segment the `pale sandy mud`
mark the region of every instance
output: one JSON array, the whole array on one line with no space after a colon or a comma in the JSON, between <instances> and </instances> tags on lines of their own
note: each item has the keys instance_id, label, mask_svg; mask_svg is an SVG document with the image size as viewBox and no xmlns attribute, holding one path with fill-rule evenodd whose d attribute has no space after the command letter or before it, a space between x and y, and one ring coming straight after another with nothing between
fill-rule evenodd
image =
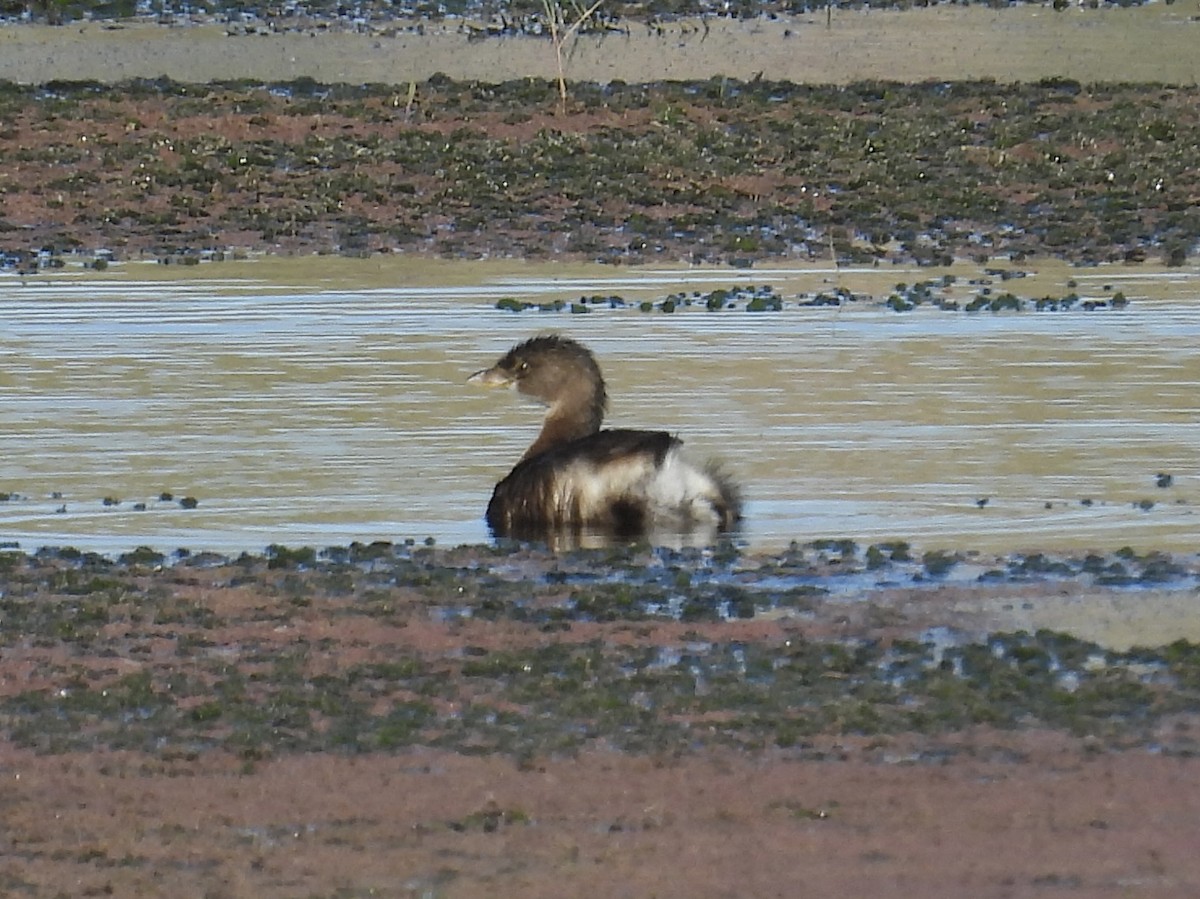
<instances>
[{"instance_id":1,"label":"pale sandy mud","mask_svg":"<svg viewBox=\"0 0 1200 899\"><path fill-rule=\"evenodd\" d=\"M912 11L838 10L827 24L824 14L777 20L684 20L665 24L659 32L631 21L628 34L580 37L566 57L565 74L569 79L604 82L763 77L800 83L845 83L869 79L907 81L979 79L1018 82L1060 77L1086 82L1108 81L1195 84L1200 77L1200 59L1194 50L1200 30L1185 4L1150 5L1141 8L1055 11L1031 5L998 10L944 6ZM113 81L166 76L185 83L237 78L288 80L305 77L325 82L406 84L441 73L457 79L497 82L526 77L557 78L559 71L551 43L545 38L513 37L470 42L459 23L425 25L420 35L402 22L378 34L281 32L276 34L227 36L225 26L213 24L168 27L150 24L0 27L0 79L37 84L51 79Z\"/></svg>"}]
</instances>

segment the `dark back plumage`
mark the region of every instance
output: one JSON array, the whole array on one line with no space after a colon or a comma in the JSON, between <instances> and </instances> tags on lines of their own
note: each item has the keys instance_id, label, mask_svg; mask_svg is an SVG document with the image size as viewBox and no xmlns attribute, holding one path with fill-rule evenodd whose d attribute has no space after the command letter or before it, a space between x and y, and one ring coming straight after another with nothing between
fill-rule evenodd
<instances>
[{"instance_id":1,"label":"dark back plumage","mask_svg":"<svg viewBox=\"0 0 1200 899\"><path fill-rule=\"evenodd\" d=\"M496 486L487 510L487 522L494 532L510 536L537 534L548 528L554 530L579 526L584 524L622 536L632 536L644 531L651 514L646 496L631 489L642 471L661 467L669 451L681 443L665 431L603 430L523 460ZM598 479L612 487L597 503L585 482Z\"/></svg>"}]
</instances>

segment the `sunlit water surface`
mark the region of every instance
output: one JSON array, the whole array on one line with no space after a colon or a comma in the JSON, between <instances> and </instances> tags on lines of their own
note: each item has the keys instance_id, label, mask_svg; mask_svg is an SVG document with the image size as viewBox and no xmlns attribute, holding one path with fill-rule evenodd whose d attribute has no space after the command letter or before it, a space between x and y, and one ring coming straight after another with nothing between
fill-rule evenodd
<instances>
[{"instance_id":1,"label":"sunlit water surface","mask_svg":"<svg viewBox=\"0 0 1200 899\"><path fill-rule=\"evenodd\" d=\"M995 550L1155 548L1200 551L1200 280L1195 273L1077 272L1080 294L1120 288L1133 301L1125 311L1000 314L949 313L925 308L901 315L876 306L798 308L795 294L855 276L854 272L569 270L468 265L370 278L317 276L314 261L283 270L246 262L206 265L194 281L133 266L104 276L0 277L0 494L0 542L30 550L52 544L115 553L139 546L258 552L271 543L320 547L381 539L473 543L490 539L481 515L491 491L535 434L542 411L510 394L476 390L463 382L525 335L553 328L580 338L600 356L612 397L610 424L677 431L695 456L718 456L744 485L747 501L743 542L757 550L828 537ZM495 310L499 297L543 300L612 293L636 300L751 282L779 287L788 302L783 313L682 309L672 315L599 307L588 316ZM918 281L921 271L859 274L880 298L898 281ZM184 495L199 500L194 510L179 507ZM1156 487L1158 474L1171 474L1171 487Z\"/></svg>"}]
</instances>

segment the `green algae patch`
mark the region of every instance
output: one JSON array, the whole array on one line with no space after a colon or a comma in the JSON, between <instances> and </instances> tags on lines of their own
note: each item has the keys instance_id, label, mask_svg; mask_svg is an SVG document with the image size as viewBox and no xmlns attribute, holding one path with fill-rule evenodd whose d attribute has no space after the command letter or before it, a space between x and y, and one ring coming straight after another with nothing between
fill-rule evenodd
<instances>
[{"instance_id":1,"label":"green algae patch","mask_svg":"<svg viewBox=\"0 0 1200 899\"><path fill-rule=\"evenodd\" d=\"M425 746L526 759L603 745L631 752L679 752L712 744L752 750L801 748L817 735L943 735L977 727L1050 729L1113 746L1161 745L1164 723L1200 713L1200 645L1185 640L1119 651L1051 629L971 634L906 622L912 606L896 603L896 584L907 579L904 602L918 602L954 581L966 597L1036 583L1096 583L1121 565L1135 598L1142 582L1195 592L1195 560L1153 552L1072 558L1033 553L992 560L977 582L966 582L959 570L986 567L969 554L946 557L890 541L862 549L851 539L796 545L775 557L744 556L735 549L677 551L636 547L554 554L541 549L370 544L316 551L273 547L264 555L230 559L190 553L169 566L141 551L116 562L76 551L6 556L0 575L0 647L26 671L21 689L0 696L0 732L12 743L48 753L102 747L160 753L231 752L247 761L296 752L380 753ZM1168 741L1168 751L1197 751L1185 728Z\"/></svg>"}]
</instances>

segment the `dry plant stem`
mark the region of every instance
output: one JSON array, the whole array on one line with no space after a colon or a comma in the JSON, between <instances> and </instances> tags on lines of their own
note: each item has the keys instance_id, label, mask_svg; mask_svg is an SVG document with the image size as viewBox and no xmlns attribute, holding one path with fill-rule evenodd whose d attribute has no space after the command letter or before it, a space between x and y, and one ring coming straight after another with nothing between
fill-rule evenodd
<instances>
[{"instance_id":1,"label":"dry plant stem","mask_svg":"<svg viewBox=\"0 0 1200 899\"><path fill-rule=\"evenodd\" d=\"M405 110L405 122L411 121L412 114L417 90L417 86L415 81L410 81Z\"/></svg>"},{"instance_id":2,"label":"dry plant stem","mask_svg":"<svg viewBox=\"0 0 1200 899\"><path fill-rule=\"evenodd\" d=\"M602 4L605 0L597 0L585 10L581 10L575 20L560 33L559 26L565 24L561 5L555 0L543 0L543 6L550 24L552 41L555 48L560 96L560 113L565 114L567 97L563 56L563 48L568 40L574 36L583 23L587 21Z\"/></svg>"}]
</instances>

